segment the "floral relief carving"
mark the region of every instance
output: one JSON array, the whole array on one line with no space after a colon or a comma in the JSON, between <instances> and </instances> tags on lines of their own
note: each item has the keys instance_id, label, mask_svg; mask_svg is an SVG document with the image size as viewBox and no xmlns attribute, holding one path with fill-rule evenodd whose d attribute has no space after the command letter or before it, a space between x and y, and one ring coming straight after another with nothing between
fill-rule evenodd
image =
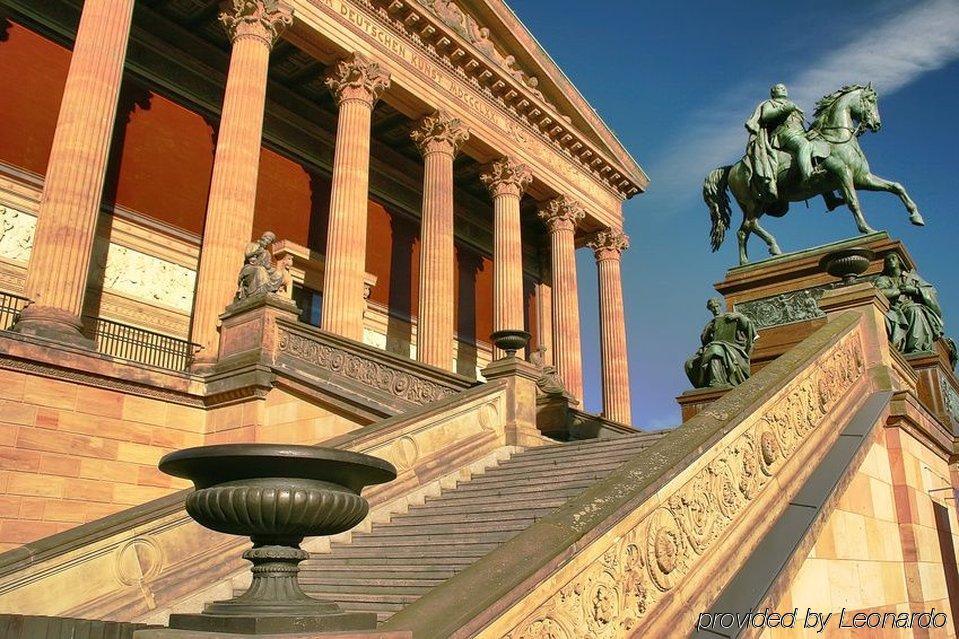
<instances>
[{"instance_id":1,"label":"floral relief carving","mask_svg":"<svg viewBox=\"0 0 959 639\"><path fill-rule=\"evenodd\" d=\"M412 131L411 138L418 147L424 156L433 153L443 153L455 156L460 147L469 137L469 131L462 123L460 119L453 117L445 111L436 111L420 120L416 129Z\"/></svg>"},{"instance_id":2,"label":"floral relief carving","mask_svg":"<svg viewBox=\"0 0 959 639\"><path fill-rule=\"evenodd\" d=\"M607 639L632 636L641 622L667 593L683 581L757 496L771 483L776 474L824 420L825 416L865 374L860 335L856 332L846 336L794 381L783 396L731 442L719 448L713 457L696 473L626 533L616 538L603 554L549 597L535 612L518 623L508 637L512 639L539 637L593 637Z\"/></svg>"},{"instance_id":3,"label":"floral relief carving","mask_svg":"<svg viewBox=\"0 0 959 639\"><path fill-rule=\"evenodd\" d=\"M284 29L293 23L293 13L291 8L284 2L277 0L232 0L232 3L225 3L224 10L218 17L232 40L245 37L255 37L263 42L271 48Z\"/></svg>"},{"instance_id":4,"label":"floral relief carving","mask_svg":"<svg viewBox=\"0 0 959 639\"><path fill-rule=\"evenodd\" d=\"M163 305L188 314L192 310L196 272L183 266L135 250L121 245L110 243L103 268L103 288L123 296Z\"/></svg>"},{"instance_id":5,"label":"floral relief carving","mask_svg":"<svg viewBox=\"0 0 959 639\"><path fill-rule=\"evenodd\" d=\"M325 344L308 336L300 335L281 329L279 333L278 351L343 377L387 393L414 404L423 405L448 397L454 393L454 389L417 376L413 373L366 358L356 353Z\"/></svg>"},{"instance_id":6,"label":"floral relief carving","mask_svg":"<svg viewBox=\"0 0 959 639\"><path fill-rule=\"evenodd\" d=\"M29 261L34 239L37 221L37 216L6 206L0 205L0 257L10 261L25 264Z\"/></svg>"}]
</instances>

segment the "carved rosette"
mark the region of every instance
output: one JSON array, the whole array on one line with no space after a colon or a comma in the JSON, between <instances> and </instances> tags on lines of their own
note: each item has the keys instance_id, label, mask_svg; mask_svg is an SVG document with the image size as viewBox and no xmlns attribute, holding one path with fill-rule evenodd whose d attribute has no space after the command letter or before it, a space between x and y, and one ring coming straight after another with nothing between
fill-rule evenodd
<instances>
[{"instance_id":1,"label":"carved rosette","mask_svg":"<svg viewBox=\"0 0 959 639\"><path fill-rule=\"evenodd\" d=\"M345 101L354 100L363 102L371 109L382 94L390 85L390 74L377 62L369 59L359 52L355 52L348 57L336 63L325 79L325 84L333 94L337 104L342 105Z\"/></svg>"},{"instance_id":2,"label":"carved rosette","mask_svg":"<svg viewBox=\"0 0 959 639\"><path fill-rule=\"evenodd\" d=\"M784 394L733 440L717 447L711 459L686 481L665 495L660 506L632 521L633 527L614 540L595 560L558 589L506 635L511 639L638 636L651 611L689 576L765 489L776 490L775 478L787 461L808 443L809 436L826 422L828 413L854 389L865 373L861 336L858 331L844 337L787 386ZM729 419L729 414L715 419Z\"/></svg>"},{"instance_id":3,"label":"carved rosette","mask_svg":"<svg viewBox=\"0 0 959 639\"><path fill-rule=\"evenodd\" d=\"M462 144L469 139L469 132L459 119L453 117L444 111L436 111L420 120L411 134L411 138L424 156L434 153L443 153L451 156L455 156Z\"/></svg>"},{"instance_id":4,"label":"carved rosette","mask_svg":"<svg viewBox=\"0 0 959 639\"><path fill-rule=\"evenodd\" d=\"M585 217L585 210L578 202L564 195L545 201L540 207L538 214L539 218L546 224L550 232L561 230L575 230L577 223Z\"/></svg>"},{"instance_id":5,"label":"carved rosette","mask_svg":"<svg viewBox=\"0 0 959 639\"><path fill-rule=\"evenodd\" d=\"M247 37L259 39L271 48L283 30L293 23L293 10L286 3L279 0L232 0L232 10L227 2L224 11L220 14L219 19L224 26L232 41Z\"/></svg>"},{"instance_id":6,"label":"carved rosette","mask_svg":"<svg viewBox=\"0 0 959 639\"><path fill-rule=\"evenodd\" d=\"M623 252L629 248L630 244L629 236L621 231L611 229L607 229L592 234L586 241L587 246L594 250L595 257L597 261L612 259L619 260Z\"/></svg>"},{"instance_id":7,"label":"carved rosette","mask_svg":"<svg viewBox=\"0 0 959 639\"><path fill-rule=\"evenodd\" d=\"M532 180L532 174L528 166L510 157L503 157L488 164L480 177L481 181L488 187L493 198L505 195L520 197Z\"/></svg>"}]
</instances>

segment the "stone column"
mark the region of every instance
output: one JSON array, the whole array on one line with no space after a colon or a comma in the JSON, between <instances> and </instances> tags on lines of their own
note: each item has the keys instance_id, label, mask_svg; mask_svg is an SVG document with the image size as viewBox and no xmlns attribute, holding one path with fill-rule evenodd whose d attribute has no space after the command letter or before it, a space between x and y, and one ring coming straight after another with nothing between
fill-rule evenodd
<instances>
[{"instance_id":1,"label":"stone column","mask_svg":"<svg viewBox=\"0 0 959 639\"><path fill-rule=\"evenodd\" d=\"M32 302L23 312L17 328L20 332L88 346L93 344L81 335L83 306L94 239L104 183L134 5L134 0L88 0L84 3L62 100L42 194L35 237L25 284L25 294Z\"/></svg>"},{"instance_id":2,"label":"stone column","mask_svg":"<svg viewBox=\"0 0 959 639\"><path fill-rule=\"evenodd\" d=\"M371 113L376 101L390 83L389 74L377 63L358 53L354 53L334 66L325 82L339 105L339 112L334 157L327 246L325 258L321 328L360 342L363 335L364 285L367 215L369 188Z\"/></svg>"},{"instance_id":3,"label":"stone column","mask_svg":"<svg viewBox=\"0 0 959 639\"><path fill-rule=\"evenodd\" d=\"M266 0L233 0L233 10L221 13L220 20L231 37L233 45L217 139L216 151L202 241L192 327L192 340L203 347L196 360L201 366L216 361L218 348L218 318L235 295L237 274L243 265L245 248L252 234L270 52L281 30L292 23L292 11L284 5Z\"/></svg>"},{"instance_id":4,"label":"stone column","mask_svg":"<svg viewBox=\"0 0 959 639\"><path fill-rule=\"evenodd\" d=\"M574 238L576 225L585 215L583 208L576 202L565 196L561 196L543 203L538 216L546 223L549 233L551 248L554 364L568 391L574 398L581 401L583 396L582 363L577 281Z\"/></svg>"},{"instance_id":5,"label":"stone column","mask_svg":"<svg viewBox=\"0 0 959 639\"><path fill-rule=\"evenodd\" d=\"M510 329L524 330L522 254L520 214L520 200L525 188L532 181L532 175L528 167L507 156L491 163L481 175L481 179L489 188L494 203L494 243L493 260L494 264L493 327L494 331ZM493 359L499 359L505 353L494 348Z\"/></svg>"},{"instance_id":6,"label":"stone column","mask_svg":"<svg viewBox=\"0 0 959 639\"><path fill-rule=\"evenodd\" d=\"M453 159L461 144L468 139L469 133L459 120L444 112L437 112L422 119L411 135L424 157L424 175L419 282L419 303L417 333L417 360L449 371L453 363L454 305L454 275L455 271L453 201Z\"/></svg>"},{"instance_id":7,"label":"stone column","mask_svg":"<svg viewBox=\"0 0 959 639\"><path fill-rule=\"evenodd\" d=\"M624 306L621 275L621 255L629 246L629 237L620 231L610 229L593 234L586 243L594 250L598 270L603 410L603 416L610 420L627 425L631 424L631 409Z\"/></svg>"}]
</instances>

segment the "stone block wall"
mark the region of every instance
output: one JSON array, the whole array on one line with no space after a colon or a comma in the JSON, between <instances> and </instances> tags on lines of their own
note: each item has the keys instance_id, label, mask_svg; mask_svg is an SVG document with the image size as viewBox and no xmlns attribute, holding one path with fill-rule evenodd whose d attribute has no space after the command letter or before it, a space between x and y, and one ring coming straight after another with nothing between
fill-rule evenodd
<instances>
[{"instance_id":1,"label":"stone block wall","mask_svg":"<svg viewBox=\"0 0 959 639\"><path fill-rule=\"evenodd\" d=\"M284 390L273 388L266 397L208 409L9 370L0 370L0 552L152 500L191 485L162 473L156 468L160 457L174 450L199 445L244 442L314 444L354 429L360 425L329 409Z\"/></svg>"},{"instance_id":2,"label":"stone block wall","mask_svg":"<svg viewBox=\"0 0 959 639\"><path fill-rule=\"evenodd\" d=\"M189 485L159 472L156 467L158 459L172 450L204 443L205 415L201 409L9 370L0 370L0 552L167 494L172 491Z\"/></svg>"},{"instance_id":3,"label":"stone block wall","mask_svg":"<svg viewBox=\"0 0 959 639\"><path fill-rule=\"evenodd\" d=\"M948 615L946 626L922 636L956 637L947 584L947 573L958 574L954 556L948 565L934 509L942 508L950 527L949 537L954 548L959 547L959 528L947 462L923 442L902 428L890 427L877 432L864 461L842 494L785 595L771 608L781 613L797 609L798 628L807 611L834 613L824 633L828 636L901 636L907 636L910 631L872 629L869 635L864 629L840 628L837 621L843 608L848 622L856 612L902 613L927 612L933 608ZM766 630L762 637L822 636L812 630Z\"/></svg>"}]
</instances>

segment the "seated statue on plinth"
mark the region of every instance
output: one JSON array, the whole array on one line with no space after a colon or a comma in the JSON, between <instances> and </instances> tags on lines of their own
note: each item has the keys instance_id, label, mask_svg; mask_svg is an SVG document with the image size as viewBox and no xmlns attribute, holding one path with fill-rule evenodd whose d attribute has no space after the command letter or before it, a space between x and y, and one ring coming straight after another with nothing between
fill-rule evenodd
<instances>
[{"instance_id":1,"label":"seated statue on plinth","mask_svg":"<svg viewBox=\"0 0 959 639\"><path fill-rule=\"evenodd\" d=\"M269 248L277 238L272 232L265 232L259 240L249 243L246 248L244 256L245 262L239 274L235 301L239 301L261 293L280 293L284 287L289 285L288 280L283 271L277 269L273 262L273 258Z\"/></svg>"},{"instance_id":2,"label":"seated statue on plinth","mask_svg":"<svg viewBox=\"0 0 959 639\"><path fill-rule=\"evenodd\" d=\"M935 341L943 337L943 320L936 289L922 278L913 270L903 269L900 257L895 254L888 254L884 260L884 268L882 274L875 281L876 288L890 301L890 308L886 314L886 327L890 343L903 354L926 352L933 352Z\"/></svg>"},{"instance_id":3,"label":"seated statue on plinth","mask_svg":"<svg viewBox=\"0 0 959 639\"><path fill-rule=\"evenodd\" d=\"M701 346L685 365L686 374L695 388L737 386L750 377L750 355L757 336L757 332L751 319L739 312L720 312L722 301L715 297L708 301L706 306L712 312L713 317L704 328L701 335Z\"/></svg>"}]
</instances>

